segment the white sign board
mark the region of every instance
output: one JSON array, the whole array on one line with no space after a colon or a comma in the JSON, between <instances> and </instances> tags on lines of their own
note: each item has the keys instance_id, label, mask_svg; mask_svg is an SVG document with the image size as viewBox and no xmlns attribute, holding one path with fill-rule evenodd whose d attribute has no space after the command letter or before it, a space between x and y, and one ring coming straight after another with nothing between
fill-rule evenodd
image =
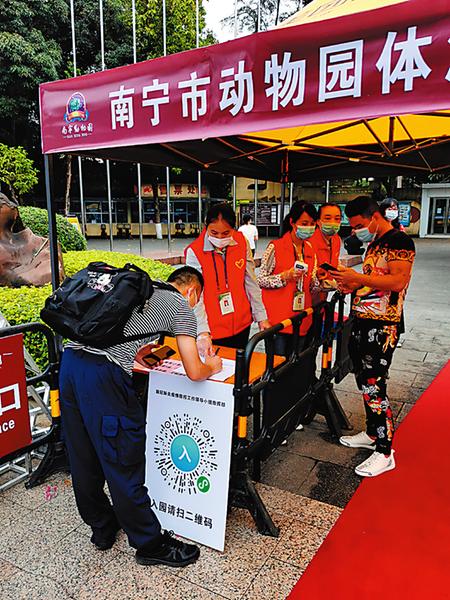
<instances>
[{"instance_id":1,"label":"white sign board","mask_svg":"<svg viewBox=\"0 0 450 600\"><path fill-rule=\"evenodd\" d=\"M153 508L164 529L172 530L179 535L219 550L224 550L228 495L234 404L231 384L212 381L192 382L186 376L153 371L150 375L147 417L146 481Z\"/></svg>"}]
</instances>

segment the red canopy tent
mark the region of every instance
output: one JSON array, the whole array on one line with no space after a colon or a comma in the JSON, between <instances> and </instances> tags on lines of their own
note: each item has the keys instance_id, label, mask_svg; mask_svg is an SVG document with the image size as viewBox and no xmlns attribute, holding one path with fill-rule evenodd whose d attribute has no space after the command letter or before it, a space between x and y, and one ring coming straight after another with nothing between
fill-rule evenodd
<instances>
[{"instance_id":1,"label":"red canopy tent","mask_svg":"<svg viewBox=\"0 0 450 600\"><path fill-rule=\"evenodd\" d=\"M345 169L371 165L372 173L388 168L397 172L440 172L449 170L450 109L450 0L438 0L429 4L419 0L406 0L362 13L272 30L225 43L75 78L43 84L40 88L42 147L45 159L48 209L54 266L57 260L51 177L52 155L56 153L80 154L115 160L205 169L258 178L291 181L304 178L319 168L325 178L337 170L345 177ZM337 145L343 131L350 132L346 143ZM282 135L286 132L301 131L300 137ZM57 285L58 268L54 268L53 285Z\"/></svg>"}]
</instances>

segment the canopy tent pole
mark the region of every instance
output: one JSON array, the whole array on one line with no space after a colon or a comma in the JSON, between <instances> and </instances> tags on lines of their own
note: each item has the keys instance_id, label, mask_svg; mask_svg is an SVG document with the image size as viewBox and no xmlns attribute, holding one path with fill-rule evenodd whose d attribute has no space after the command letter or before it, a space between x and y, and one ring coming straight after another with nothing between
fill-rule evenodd
<instances>
[{"instance_id":1,"label":"canopy tent pole","mask_svg":"<svg viewBox=\"0 0 450 600\"><path fill-rule=\"evenodd\" d=\"M257 225L257 214L258 194L258 181L256 178L254 181L254 221L256 227Z\"/></svg>"},{"instance_id":2,"label":"canopy tent pole","mask_svg":"<svg viewBox=\"0 0 450 600\"><path fill-rule=\"evenodd\" d=\"M237 179L235 175L233 177L233 209L235 213L236 211L237 205L236 207L237 201Z\"/></svg>"},{"instance_id":3,"label":"canopy tent pole","mask_svg":"<svg viewBox=\"0 0 450 600\"><path fill-rule=\"evenodd\" d=\"M201 231L203 222L202 215L202 195L201 191L202 185L202 173L199 169L198 174L198 216L199 232Z\"/></svg>"},{"instance_id":4,"label":"canopy tent pole","mask_svg":"<svg viewBox=\"0 0 450 600\"><path fill-rule=\"evenodd\" d=\"M293 200L293 186L294 186L293 182L290 182L289 185L289 205L290 209L292 208Z\"/></svg>"},{"instance_id":5,"label":"canopy tent pole","mask_svg":"<svg viewBox=\"0 0 450 600\"><path fill-rule=\"evenodd\" d=\"M141 167L140 163L136 163L137 171L138 195L138 211L139 233L139 252L142 257L143 254L143 207L142 196L141 173ZM135 0L132 0L132 25L133 47L133 62L136 63L137 61L137 52L136 29L136 9Z\"/></svg>"},{"instance_id":6,"label":"canopy tent pole","mask_svg":"<svg viewBox=\"0 0 450 600\"><path fill-rule=\"evenodd\" d=\"M166 170L166 189L167 195L166 199L167 209L167 236L168 250L170 254L171 248L171 233L170 229L171 225L170 202L170 169L167 165ZM163 16L163 53L165 57L167 54L167 28L166 5L166 0L163 0L162 4Z\"/></svg>"},{"instance_id":7,"label":"canopy tent pole","mask_svg":"<svg viewBox=\"0 0 450 600\"><path fill-rule=\"evenodd\" d=\"M201 170L198 170L198 217L199 233L202 228L202 208L201 185ZM200 37L199 26L199 0L196 0L196 48L199 48Z\"/></svg>"},{"instance_id":8,"label":"canopy tent pole","mask_svg":"<svg viewBox=\"0 0 450 600\"><path fill-rule=\"evenodd\" d=\"M281 187L281 191L280 204L281 202L280 211L280 218L279 233L281 238L283 226L285 206L286 185L288 181L288 150L286 150L282 161L282 168Z\"/></svg>"},{"instance_id":9,"label":"canopy tent pole","mask_svg":"<svg viewBox=\"0 0 450 600\"><path fill-rule=\"evenodd\" d=\"M113 238L112 215L112 197L111 192L110 169L110 165L109 160L106 160L107 189L108 205L109 225L109 229L110 251L113 251ZM100 38L101 60L101 68L103 72L105 69L104 36L103 8L103 0L99 0L100 28Z\"/></svg>"},{"instance_id":10,"label":"canopy tent pole","mask_svg":"<svg viewBox=\"0 0 450 600\"><path fill-rule=\"evenodd\" d=\"M237 36L238 29L237 24L237 20L238 4L238 0L235 0L234 9L234 38L238 37Z\"/></svg>"},{"instance_id":11,"label":"canopy tent pole","mask_svg":"<svg viewBox=\"0 0 450 600\"><path fill-rule=\"evenodd\" d=\"M170 167L166 166L166 193L167 215L167 232L168 250L170 254L171 248L171 218L170 195Z\"/></svg>"},{"instance_id":12,"label":"canopy tent pole","mask_svg":"<svg viewBox=\"0 0 450 600\"><path fill-rule=\"evenodd\" d=\"M330 180L326 180L326 187L325 202L328 203L329 203L330 189Z\"/></svg>"},{"instance_id":13,"label":"canopy tent pole","mask_svg":"<svg viewBox=\"0 0 450 600\"><path fill-rule=\"evenodd\" d=\"M81 158L82 157L78 156L79 183L80 195L81 223L82 233L85 237L86 234L85 210L84 199L84 191L83 180L82 163ZM78 76L77 75L76 43L75 32L75 23L74 4L74 0L70 0L71 28L72 45L73 65L73 69L74 77Z\"/></svg>"},{"instance_id":14,"label":"canopy tent pole","mask_svg":"<svg viewBox=\"0 0 450 600\"><path fill-rule=\"evenodd\" d=\"M53 197L54 193L53 188L53 155L44 154L44 168L46 192L46 199L48 218L49 241L50 249L51 281L53 290L56 290L59 286L60 282L59 277L59 265L58 246L56 224L56 215L53 203Z\"/></svg>"}]
</instances>

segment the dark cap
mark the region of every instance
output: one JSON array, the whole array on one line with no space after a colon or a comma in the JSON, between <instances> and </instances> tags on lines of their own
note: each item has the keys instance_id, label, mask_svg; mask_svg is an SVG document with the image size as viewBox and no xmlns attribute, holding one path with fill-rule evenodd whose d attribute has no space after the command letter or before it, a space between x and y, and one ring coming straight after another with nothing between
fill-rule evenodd
<instances>
[{"instance_id":1,"label":"dark cap","mask_svg":"<svg viewBox=\"0 0 450 600\"><path fill-rule=\"evenodd\" d=\"M10 199L4 194L0 192L0 206L4 204L11 208L15 208L18 209L18 204L16 200Z\"/></svg>"}]
</instances>

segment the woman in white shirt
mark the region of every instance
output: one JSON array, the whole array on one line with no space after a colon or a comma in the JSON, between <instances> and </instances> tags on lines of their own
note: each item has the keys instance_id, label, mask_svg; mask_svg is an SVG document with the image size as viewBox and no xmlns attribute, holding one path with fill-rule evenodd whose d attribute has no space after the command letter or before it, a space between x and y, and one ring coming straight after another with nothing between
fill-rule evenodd
<instances>
[{"instance_id":1,"label":"woman in white shirt","mask_svg":"<svg viewBox=\"0 0 450 600\"><path fill-rule=\"evenodd\" d=\"M256 226L250 223L252 219L249 214L243 215L243 225L239 227L239 231L246 237L249 243L251 251L253 256L255 255L256 247L256 242L258 239L258 230Z\"/></svg>"}]
</instances>

